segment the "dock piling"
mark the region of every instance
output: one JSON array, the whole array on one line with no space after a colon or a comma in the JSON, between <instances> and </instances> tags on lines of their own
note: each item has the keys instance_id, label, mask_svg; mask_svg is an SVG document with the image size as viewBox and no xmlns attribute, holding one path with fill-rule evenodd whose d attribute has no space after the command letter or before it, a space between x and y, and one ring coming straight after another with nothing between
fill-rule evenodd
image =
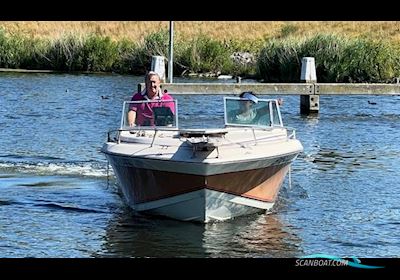
<instances>
[{"instance_id":1,"label":"dock piling","mask_svg":"<svg viewBox=\"0 0 400 280\"><path fill-rule=\"evenodd\" d=\"M308 85L310 85L311 91L309 95L300 95L300 114L314 114L319 112L319 95L315 93L319 93L319 90L316 90L316 86L317 78L316 74L315 61L314 57L303 57L302 60L301 75L300 80Z\"/></svg>"},{"instance_id":2,"label":"dock piling","mask_svg":"<svg viewBox=\"0 0 400 280\"><path fill-rule=\"evenodd\" d=\"M165 73L165 58L162 56L152 56L151 67L151 71L153 71L157 73L160 77L162 83L164 83L166 74Z\"/></svg>"}]
</instances>

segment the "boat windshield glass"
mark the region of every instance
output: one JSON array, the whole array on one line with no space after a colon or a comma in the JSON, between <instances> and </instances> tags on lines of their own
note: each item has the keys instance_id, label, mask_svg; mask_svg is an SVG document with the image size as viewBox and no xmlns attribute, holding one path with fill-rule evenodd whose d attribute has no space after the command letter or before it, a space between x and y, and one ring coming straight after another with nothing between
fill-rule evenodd
<instances>
[{"instance_id":1,"label":"boat windshield glass","mask_svg":"<svg viewBox=\"0 0 400 280\"><path fill-rule=\"evenodd\" d=\"M178 128L178 107L177 100L143 100L141 101L125 101L123 105L122 115L121 120L121 129L128 129L134 126L129 126L129 114L133 114L130 111L136 112L135 118L135 122L134 127L142 127L155 128L153 127Z\"/></svg>"},{"instance_id":2,"label":"boat windshield glass","mask_svg":"<svg viewBox=\"0 0 400 280\"><path fill-rule=\"evenodd\" d=\"M224 104L225 126L259 126L266 127L279 126L283 126L278 104L276 99L258 99L257 103L253 102L253 101L237 97L224 97Z\"/></svg>"}]
</instances>

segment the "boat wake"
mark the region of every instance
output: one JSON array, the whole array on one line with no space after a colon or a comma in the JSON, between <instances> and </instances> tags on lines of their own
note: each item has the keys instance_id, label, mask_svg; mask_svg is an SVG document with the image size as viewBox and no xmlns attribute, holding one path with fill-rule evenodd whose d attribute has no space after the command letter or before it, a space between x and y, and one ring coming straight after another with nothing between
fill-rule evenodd
<instances>
[{"instance_id":1,"label":"boat wake","mask_svg":"<svg viewBox=\"0 0 400 280\"><path fill-rule=\"evenodd\" d=\"M58 210L71 212L94 213L108 213L107 210L98 209L94 208L86 207L82 207L78 205L74 204L70 204L65 202L60 202L42 201L39 203L35 202L37 201L23 200L8 199L4 200L0 199L0 206L19 205L29 205L37 207L41 207L48 208L52 210Z\"/></svg>"},{"instance_id":2,"label":"boat wake","mask_svg":"<svg viewBox=\"0 0 400 280\"><path fill-rule=\"evenodd\" d=\"M11 173L23 173L41 175L55 175L72 176L95 177L107 177L107 161L96 161L92 160L88 161L67 161L62 159L49 157L27 157L16 155L7 155L5 156L0 156L0 172ZM109 173L113 172L110 168Z\"/></svg>"},{"instance_id":3,"label":"boat wake","mask_svg":"<svg viewBox=\"0 0 400 280\"><path fill-rule=\"evenodd\" d=\"M75 212L94 213L107 213L107 211L96 209L84 208L71 205L64 204L60 203L42 203L38 204L35 204L35 206L37 206L49 208L54 210L58 210Z\"/></svg>"}]
</instances>

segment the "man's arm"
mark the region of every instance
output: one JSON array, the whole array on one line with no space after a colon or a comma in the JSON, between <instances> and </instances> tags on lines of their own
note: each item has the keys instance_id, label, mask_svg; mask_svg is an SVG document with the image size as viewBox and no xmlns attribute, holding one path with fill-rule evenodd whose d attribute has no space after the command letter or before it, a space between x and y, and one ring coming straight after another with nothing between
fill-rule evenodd
<instances>
[{"instance_id":1,"label":"man's arm","mask_svg":"<svg viewBox=\"0 0 400 280\"><path fill-rule=\"evenodd\" d=\"M130 110L128 113L128 122L130 127L135 126L136 115L136 111Z\"/></svg>"}]
</instances>

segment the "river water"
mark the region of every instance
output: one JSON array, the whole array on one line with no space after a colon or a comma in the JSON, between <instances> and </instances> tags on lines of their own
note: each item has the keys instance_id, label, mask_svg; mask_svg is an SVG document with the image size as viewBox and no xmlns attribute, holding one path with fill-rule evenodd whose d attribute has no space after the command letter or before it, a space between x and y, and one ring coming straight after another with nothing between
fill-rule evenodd
<instances>
[{"instance_id":1,"label":"river water","mask_svg":"<svg viewBox=\"0 0 400 280\"><path fill-rule=\"evenodd\" d=\"M109 129L118 128L123 101L129 99L142 77L107 75L28 74L0 73L0 257L248 257L297 257L319 253L345 257L400 257L400 237L398 233L400 224L400 96L321 96L320 101L321 110L318 117L299 116L299 96L284 96L284 104L281 108L284 124L297 129L297 135L305 150L293 164L291 186L286 178L274 211L270 214L259 214L242 217L227 222L202 225L140 215L131 212L117 193L113 176L107 176L107 160L99 151ZM223 127L222 96L175 95L179 102L180 122L181 127Z\"/></svg>"}]
</instances>

